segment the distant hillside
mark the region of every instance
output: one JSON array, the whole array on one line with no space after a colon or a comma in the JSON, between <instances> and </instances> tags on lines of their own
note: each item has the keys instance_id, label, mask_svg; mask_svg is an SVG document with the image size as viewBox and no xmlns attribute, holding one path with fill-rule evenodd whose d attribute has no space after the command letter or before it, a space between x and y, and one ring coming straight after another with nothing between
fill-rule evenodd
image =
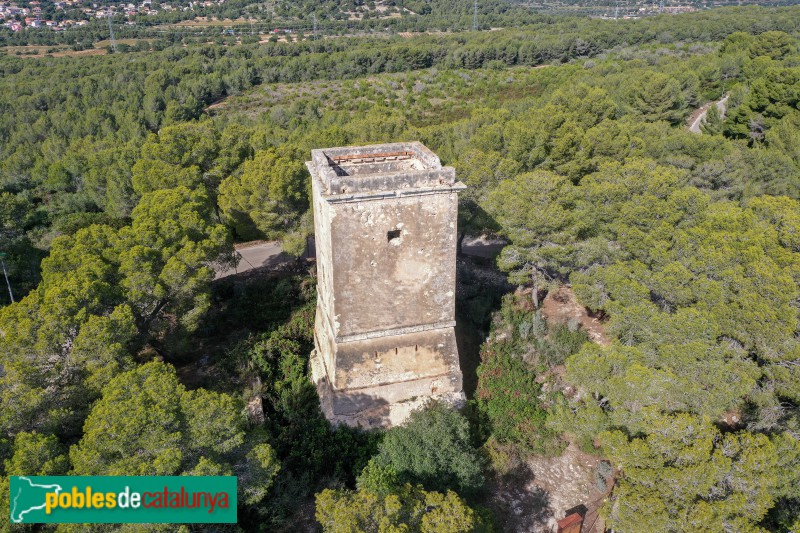
<instances>
[{"instance_id":1,"label":"distant hillside","mask_svg":"<svg viewBox=\"0 0 800 533\"><path fill-rule=\"evenodd\" d=\"M782 6L797 5L800 0L655 0L649 1L631 0L521 0L513 2L537 12L581 14L611 18L635 18L660 14L675 14L731 6L750 6L754 5L769 6Z\"/></svg>"}]
</instances>

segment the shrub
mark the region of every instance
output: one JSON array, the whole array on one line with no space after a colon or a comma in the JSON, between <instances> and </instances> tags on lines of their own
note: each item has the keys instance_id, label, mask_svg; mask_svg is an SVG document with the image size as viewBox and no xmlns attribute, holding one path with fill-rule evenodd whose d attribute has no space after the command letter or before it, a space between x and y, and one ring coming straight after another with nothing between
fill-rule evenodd
<instances>
[{"instance_id":1,"label":"shrub","mask_svg":"<svg viewBox=\"0 0 800 533\"><path fill-rule=\"evenodd\" d=\"M453 489L464 495L472 495L478 492L483 485L482 460L476 449L471 443L469 423L465 417L451 407L439 402L431 402L425 408L413 412L405 426L397 427L388 431L379 449L379 453L375 460L378 465L392 467L401 483L419 483L429 490L443 491Z\"/></svg>"},{"instance_id":2,"label":"shrub","mask_svg":"<svg viewBox=\"0 0 800 533\"><path fill-rule=\"evenodd\" d=\"M540 343L539 350L543 360L550 367L563 364L567 357L578 352L581 346L590 339L584 330L575 328L571 328L566 324L558 324L550 328L548 337L545 341Z\"/></svg>"},{"instance_id":3,"label":"shrub","mask_svg":"<svg viewBox=\"0 0 800 533\"><path fill-rule=\"evenodd\" d=\"M500 442L507 442L517 444L530 451L543 453L547 447L544 443L550 438L549 431L545 427L546 413L540 406L541 385L535 381L535 375L521 358L508 352L508 343L500 342L484 348L481 365L478 369L478 384L476 395L479 410L483 412L490 425L490 432Z\"/></svg>"}]
</instances>

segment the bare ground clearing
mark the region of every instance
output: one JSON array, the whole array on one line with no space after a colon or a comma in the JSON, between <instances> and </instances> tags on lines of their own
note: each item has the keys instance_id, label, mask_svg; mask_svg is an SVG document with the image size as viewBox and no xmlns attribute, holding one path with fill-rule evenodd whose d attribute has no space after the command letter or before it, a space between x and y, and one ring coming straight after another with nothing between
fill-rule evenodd
<instances>
[{"instance_id":1,"label":"bare ground clearing","mask_svg":"<svg viewBox=\"0 0 800 533\"><path fill-rule=\"evenodd\" d=\"M611 343L607 337L600 317L590 314L586 308L578 303L573 291L569 286L561 286L557 290L549 292L542 303L542 313L549 323L568 323L572 320L577 320L589 336L592 341L603 346L607 346Z\"/></svg>"},{"instance_id":2,"label":"bare ground clearing","mask_svg":"<svg viewBox=\"0 0 800 533\"><path fill-rule=\"evenodd\" d=\"M523 460L507 474L492 480L490 490L493 494L492 506L496 511L503 531L518 533L540 533L556 531L556 522L578 507L584 515L583 533L602 532L602 524L597 512L604 500L606 492L597 489L595 472L600 459L581 451L576 445L571 443L558 457L534 457Z\"/></svg>"}]
</instances>

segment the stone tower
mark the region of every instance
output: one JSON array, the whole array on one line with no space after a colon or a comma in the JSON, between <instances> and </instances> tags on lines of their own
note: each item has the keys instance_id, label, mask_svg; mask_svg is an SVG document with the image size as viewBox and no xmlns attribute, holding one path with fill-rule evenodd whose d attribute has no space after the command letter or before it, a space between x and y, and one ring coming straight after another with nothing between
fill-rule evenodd
<instances>
[{"instance_id":1,"label":"stone tower","mask_svg":"<svg viewBox=\"0 0 800 533\"><path fill-rule=\"evenodd\" d=\"M401 423L413 409L432 397L456 404L463 403L462 379L454 330L457 222L457 192L466 187L456 180L453 167L443 167L438 157L419 142L373 145L312 150L312 160L307 163L312 179L318 282L318 293L315 328L315 350L312 356L312 375L320 396L323 411L332 422L367 427L385 427Z\"/></svg>"}]
</instances>

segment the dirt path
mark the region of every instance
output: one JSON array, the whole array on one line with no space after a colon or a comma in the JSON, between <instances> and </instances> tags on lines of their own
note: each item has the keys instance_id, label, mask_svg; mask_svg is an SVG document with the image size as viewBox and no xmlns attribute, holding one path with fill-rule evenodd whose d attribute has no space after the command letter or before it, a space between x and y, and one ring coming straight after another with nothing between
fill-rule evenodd
<instances>
[{"instance_id":1,"label":"dirt path","mask_svg":"<svg viewBox=\"0 0 800 533\"><path fill-rule=\"evenodd\" d=\"M727 93L723 98L715 102L710 102L697 109L689 118L689 131L698 134L702 133L701 126L708 112L712 105L716 105L722 116L724 117L726 110L726 106L729 96Z\"/></svg>"},{"instance_id":2,"label":"dirt path","mask_svg":"<svg viewBox=\"0 0 800 533\"><path fill-rule=\"evenodd\" d=\"M277 268L290 262L294 259L282 251L281 247L279 242L254 241L252 242L237 244L235 247L239 260L238 266L231 268L217 270L215 277L217 279L259 268Z\"/></svg>"},{"instance_id":3,"label":"dirt path","mask_svg":"<svg viewBox=\"0 0 800 533\"><path fill-rule=\"evenodd\" d=\"M462 246L462 253L467 256L489 259L494 259L500 252L507 243L501 239L483 235L481 236L467 236L463 239Z\"/></svg>"}]
</instances>

